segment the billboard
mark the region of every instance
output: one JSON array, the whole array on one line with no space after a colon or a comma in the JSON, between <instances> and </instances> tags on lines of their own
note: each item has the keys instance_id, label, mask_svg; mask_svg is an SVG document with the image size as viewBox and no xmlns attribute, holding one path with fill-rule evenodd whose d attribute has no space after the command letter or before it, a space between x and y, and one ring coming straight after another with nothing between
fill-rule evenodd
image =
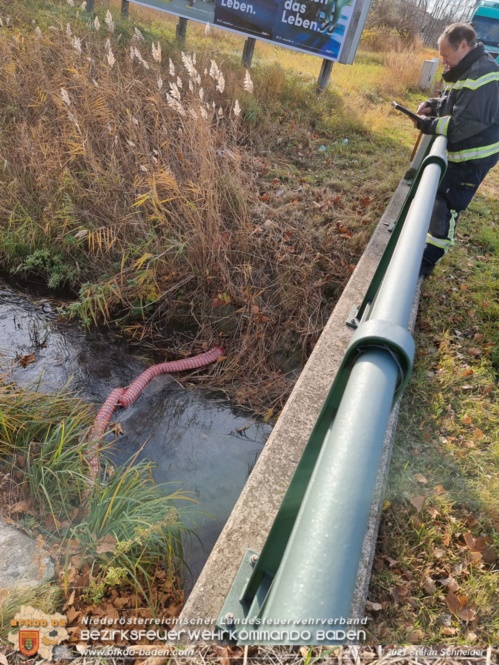
<instances>
[{"instance_id":1,"label":"billboard","mask_svg":"<svg viewBox=\"0 0 499 665\"><path fill-rule=\"evenodd\" d=\"M275 43L326 59L345 63L352 62L369 6L369 0L131 0L137 4L157 9L185 18L206 23L251 37Z\"/></svg>"}]
</instances>

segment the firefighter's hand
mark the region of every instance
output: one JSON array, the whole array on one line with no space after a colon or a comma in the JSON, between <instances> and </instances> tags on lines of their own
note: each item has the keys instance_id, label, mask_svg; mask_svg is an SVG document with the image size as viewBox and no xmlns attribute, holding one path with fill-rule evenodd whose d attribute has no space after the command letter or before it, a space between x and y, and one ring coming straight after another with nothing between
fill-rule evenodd
<instances>
[{"instance_id":1,"label":"firefighter's hand","mask_svg":"<svg viewBox=\"0 0 499 665\"><path fill-rule=\"evenodd\" d=\"M418 107L417 112L418 115L426 116L430 116L432 111L432 107L427 101L421 103Z\"/></svg>"}]
</instances>

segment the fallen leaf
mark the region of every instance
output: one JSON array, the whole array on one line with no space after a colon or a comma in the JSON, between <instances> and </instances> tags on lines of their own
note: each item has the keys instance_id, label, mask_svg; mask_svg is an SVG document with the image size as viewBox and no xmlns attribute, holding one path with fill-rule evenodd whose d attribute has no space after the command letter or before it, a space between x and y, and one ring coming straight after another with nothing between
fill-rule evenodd
<instances>
[{"instance_id":1,"label":"fallen leaf","mask_svg":"<svg viewBox=\"0 0 499 665\"><path fill-rule=\"evenodd\" d=\"M223 647L217 646L216 645L215 650L220 660L220 665L230 665L230 655L229 648L227 647Z\"/></svg>"},{"instance_id":2,"label":"fallen leaf","mask_svg":"<svg viewBox=\"0 0 499 665\"><path fill-rule=\"evenodd\" d=\"M379 603L368 601L366 601L365 608L371 611L379 611L383 610L383 606Z\"/></svg>"},{"instance_id":3,"label":"fallen leaf","mask_svg":"<svg viewBox=\"0 0 499 665\"><path fill-rule=\"evenodd\" d=\"M443 626L441 630L442 634L446 636L453 636L457 634L458 633L458 629L453 627L447 626Z\"/></svg>"},{"instance_id":4,"label":"fallen leaf","mask_svg":"<svg viewBox=\"0 0 499 665\"><path fill-rule=\"evenodd\" d=\"M446 603L448 608L452 614L456 615L461 609L461 605L457 597L453 592L449 592L446 598Z\"/></svg>"},{"instance_id":5,"label":"fallen leaf","mask_svg":"<svg viewBox=\"0 0 499 665\"><path fill-rule=\"evenodd\" d=\"M436 517L440 515L439 511L436 508L432 507L427 507L426 509L430 516L434 519L436 519Z\"/></svg>"},{"instance_id":6,"label":"fallen leaf","mask_svg":"<svg viewBox=\"0 0 499 665\"><path fill-rule=\"evenodd\" d=\"M414 479L418 482L422 484L426 484L428 482L426 478L422 474L418 473L414 475Z\"/></svg>"},{"instance_id":7,"label":"fallen leaf","mask_svg":"<svg viewBox=\"0 0 499 665\"><path fill-rule=\"evenodd\" d=\"M384 511L388 510L391 506L392 505L390 501L389 500L385 500L383 504L382 510Z\"/></svg>"},{"instance_id":8,"label":"fallen leaf","mask_svg":"<svg viewBox=\"0 0 499 665\"><path fill-rule=\"evenodd\" d=\"M365 207L370 204L372 200L371 197L367 196L365 197L364 197L359 200L359 204L361 207Z\"/></svg>"},{"instance_id":9,"label":"fallen leaf","mask_svg":"<svg viewBox=\"0 0 499 665\"><path fill-rule=\"evenodd\" d=\"M10 508L10 512L13 513L23 512L21 513L29 512L31 509L31 505L29 501L27 501L23 500L15 504Z\"/></svg>"},{"instance_id":10,"label":"fallen leaf","mask_svg":"<svg viewBox=\"0 0 499 665\"><path fill-rule=\"evenodd\" d=\"M432 578L428 575L423 578L423 587L426 592L430 595L434 594L436 591L436 585Z\"/></svg>"},{"instance_id":11,"label":"fallen leaf","mask_svg":"<svg viewBox=\"0 0 499 665\"><path fill-rule=\"evenodd\" d=\"M471 559L473 564L480 564L480 563L482 560L482 554L479 552L471 552Z\"/></svg>"},{"instance_id":12,"label":"fallen leaf","mask_svg":"<svg viewBox=\"0 0 499 665\"><path fill-rule=\"evenodd\" d=\"M414 507L417 511L420 511L424 503L425 499L426 498L422 495L418 495L418 496L410 498L410 502Z\"/></svg>"},{"instance_id":13,"label":"fallen leaf","mask_svg":"<svg viewBox=\"0 0 499 665\"><path fill-rule=\"evenodd\" d=\"M464 284L461 284L460 286L460 290L465 291L467 291L469 289L468 285Z\"/></svg>"},{"instance_id":14,"label":"fallen leaf","mask_svg":"<svg viewBox=\"0 0 499 665\"><path fill-rule=\"evenodd\" d=\"M66 617L68 622L71 623L78 617L79 617L81 613L80 611L76 611L74 607L72 605L66 613Z\"/></svg>"},{"instance_id":15,"label":"fallen leaf","mask_svg":"<svg viewBox=\"0 0 499 665\"><path fill-rule=\"evenodd\" d=\"M409 593L409 589L401 585L397 585L391 589L392 594L396 603L399 603L405 599Z\"/></svg>"},{"instance_id":16,"label":"fallen leaf","mask_svg":"<svg viewBox=\"0 0 499 665\"><path fill-rule=\"evenodd\" d=\"M476 616L476 612L474 609L470 608L464 608L459 612L458 617L462 620L466 622L470 622L474 620Z\"/></svg>"},{"instance_id":17,"label":"fallen leaf","mask_svg":"<svg viewBox=\"0 0 499 665\"><path fill-rule=\"evenodd\" d=\"M472 420L470 416L466 414L461 419L462 424L467 425L471 424Z\"/></svg>"},{"instance_id":18,"label":"fallen leaf","mask_svg":"<svg viewBox=\"0 0 499 665\"><path fill-rule=\"evenodd\" d=\"M423 524L422 522L417 515L412 515L411 518L411 523L414 527L414 528L418 530L421 529L421 528Z\"/></svg>"},{"instance_id":19,"label":"fallen leaf","mask_svg":"<svg viewBox=\"0 0 499 665\"><path fill-rule=\"evenodd\" d=\"M126 432L125 431L121 423L117 422L112 424L112 425L109 429L110 432L117 435L122 435Z\"/></svg>"},{"instance_id":20,"label":"fallen leaf","mask_svg":"<svg viewBox=\"0 0 499 665\"><path fill-rule=\"evenodd\" d=\"M459 589L459 585L456 580L452 577L448 577L450 578L440 579L438 580L441 585L442 583L442 586L446 586L451 592L457 591Z\"/></svg>"},{"instance_id":21,"label":"fallen leaf","mask_svg":"<svg viewBox=\"0 0 499 665\"><path fill-rule=\"evenodd\" d=\"M497 558L497 552L495 548L493 547L489 547L483 551L482 554L482 558L485 563L491 564L495 562Z\"/></svg>"},{"instance_id":22,"label":"fallen leaf","mask_svg":"<svg viewBox=\"0 0 499 665\"><path fill-rule=\"evenodd\" d=\"M75 597L75 590L73 590L70 595L66 603L65 607L68 608L74 605Z\"/></svg>"},{"instance_id":23,"label":"fallen leaf","mask_svg":"<svg viewBox=\"0 0 499 665\"><path fill-rule=\"evenodd\" d=\"M105 553L114 552L116 548L117 542L115 538L112 535L108 534L97 543L96 552L99 554Z\"/></svg>"},{"instance_id":24,"label":"fallen leaf","mask_svg":"<svg viewBox=\"0 0 499 665\"><path fill-rule=\"evenodd\" d=\"M19 365L21 365L21 367L25 367L30 364L36 361L36 358L34 354L31 354L20 357L18 360Z\"/></svg>"},{"instance_id":25,"label":"fallen leaf","mask_svg":"<svg viewBox=\"0 0 499 665\"><path fill-rule=\"evenodd\" d=\"M476 348L470 348L468 351L469 354L474 357L477 357L481 355L481 350Z\"/></svg>"},{"instance_id":26,"label":"fallen leaf","mask_svg":"<svg viewBox=\"0 0 499 665\"><path fill-rule=\"evenodd\" d=\"M484 536L480 536L475 539L470 532L466 532L463 537L468 548L473 552L483 552L489 548L490 543L490 539Z\"/></svg>"},{"instance_id":27,"label":"fallen leaf","mask_svg":"<svg viewBox=\"0 0 499 665\"><path fill-rule=\"evenodd\" d=\"M421 644L421 642L424 636L424 633L420 630L414 630L407 635L407 640L412 644Z\"/></svg>"},{"instance_id":28,"label":"fallen leaf","mask_svg":"<svg viewBox=\"0 0 499 665\"><path fill-rule=\"evenodd\" d=\"M480 333L476 333L474 336L475 341L480 342L482 342L484 338L484 335Z\"/></svg>"}]
</instances>

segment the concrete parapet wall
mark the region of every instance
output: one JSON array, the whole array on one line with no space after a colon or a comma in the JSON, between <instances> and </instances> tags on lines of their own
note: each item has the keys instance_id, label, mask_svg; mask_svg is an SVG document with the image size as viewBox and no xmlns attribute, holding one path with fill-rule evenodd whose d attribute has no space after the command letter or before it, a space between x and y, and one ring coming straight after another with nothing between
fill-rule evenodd
<instances>
[{"instance_id":1,"label":"concrete parapet wall","mask_svg":"<svg viewBox=\"0 0 499 665\"><path fill-rule=\"evenodd\" d=\"M401 181L347 285L296 384L270 437L185 605L181 619L202 619L215 621L221 610L244 555L248 549L261 551L281 503L340 365L353 331L345 325L352 307L361 304L389 238L388 225L398 217L409 189L407 182ZM378 487L364 547L365 552L359 573L357 593L354 602L353 615L362 614L378 526L380 505L390 457L391 437L389 432L382 468L378 476ZM392 414L390 429L393 433L396 423L396 414Z\"/></svg>"}]
</instances>

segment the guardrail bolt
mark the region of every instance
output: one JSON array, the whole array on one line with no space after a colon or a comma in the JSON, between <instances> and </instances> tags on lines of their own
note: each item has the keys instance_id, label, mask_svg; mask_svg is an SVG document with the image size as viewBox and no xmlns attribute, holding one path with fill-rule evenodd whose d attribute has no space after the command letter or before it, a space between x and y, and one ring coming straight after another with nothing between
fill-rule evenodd
<instances>
[{"instance_id":1,"label":"guardrail bolt","mask_svg":"<svg viewBox=\"0 0 499 665\"><path fill-rule=\"evenodd\" d=\"M227 613L224 618L225 618L225 621L226 625L232 625L234 622L234 615L231 613Z\"/></svg>"},{"instance_id":2,"label":"guardrail bolt","mask_svg":"<svg viewBox=\"0 0 499 665\"><path fill-rule=\"evenodd\" d=\"M256 564L259 558L260 557L256 554L252 554L254 555L251 555L250 560L249 558L250 565L254 567Z\"/></svg>"}]
</instances>

